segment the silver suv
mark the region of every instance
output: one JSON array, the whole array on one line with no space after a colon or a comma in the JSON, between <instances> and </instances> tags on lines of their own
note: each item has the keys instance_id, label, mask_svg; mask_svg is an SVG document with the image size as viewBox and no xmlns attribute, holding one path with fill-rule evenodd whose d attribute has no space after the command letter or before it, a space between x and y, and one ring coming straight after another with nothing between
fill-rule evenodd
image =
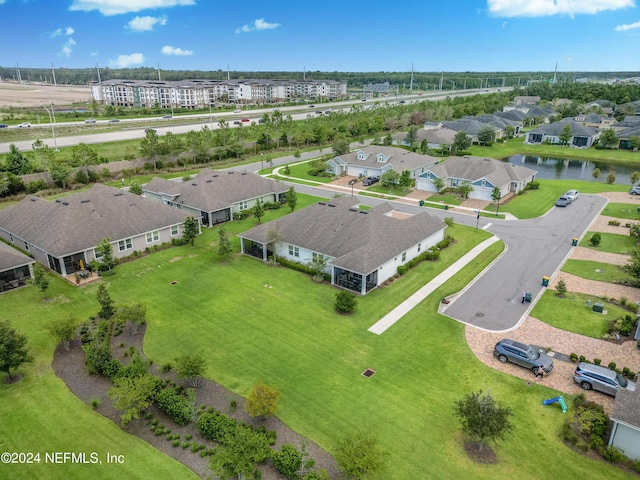
<instances>
[{"instance_id":1,"label":"silver suv","mask_svg":"<svg viewBox=\"0 0 640 480\"><path fill-rule=\"evenodd\" d=\"M578 384L585 390L593 390L609 394L615 396L619 388L625 388L635 392L635 383L628 380L616 372L602 366L581 362L576 369L574 373L574 381Z\"/></svg>"},{"instance_id":2,"label":"silver suv","mask_svg":"<svg viewBox=\"0 0 640 480\"><path fill-rule=\"evenodd\" d=\"M511 362L532 370L535 374L541 367L547 374L551 372L554 364L552 358L542 352L539 352L529 345L508 339L503 339L495 345L493 353L501 363Z\"/></svg>"}]
</instances>

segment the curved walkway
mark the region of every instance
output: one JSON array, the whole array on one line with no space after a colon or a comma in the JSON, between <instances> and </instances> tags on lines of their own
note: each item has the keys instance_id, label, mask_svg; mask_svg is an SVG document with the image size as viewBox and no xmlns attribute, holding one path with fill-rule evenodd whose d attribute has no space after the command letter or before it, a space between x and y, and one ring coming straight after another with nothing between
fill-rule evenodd
<instances>
[{"instance_id":1,"label":"curved walkway","mask_svg":"<svg viewBox=\"0 0 640 480\"><path fill-rule=\"evenodd\" d=\"M621 345L557 329L529 315L526 320L516 329L509 332L509 338L549 350L555 358L554 368L551 374L538 382L542 382L546 386L568 394L574 395L584 391L573 380L573 375L576 365L566 358L572 353L583 356L592 362L594 358L600 358L605 366L614 361L620 369L627 367L633 371L640 371L640 353L634 341L627 341ZM520 378L531 384L537 382L531 371L511 363L503 364L494 357L493 348L496 343L506 336L502 333L497 333L466 325L465 334L468 345L479 360L490 367ZM585 392L587 398L604 406L606 413L611 413L613 405L613 397L597 392Z\"/></svg>"}]
</instances>

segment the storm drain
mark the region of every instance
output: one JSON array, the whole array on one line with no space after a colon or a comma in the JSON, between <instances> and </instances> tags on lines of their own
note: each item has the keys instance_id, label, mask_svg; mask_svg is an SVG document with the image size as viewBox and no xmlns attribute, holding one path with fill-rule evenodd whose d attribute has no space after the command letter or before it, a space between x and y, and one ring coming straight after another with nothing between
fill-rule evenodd
<instances>
[{"instance_id":1,"label":"storm drain","mask_svg":"<svg viewBox=\"0 0 640 480\"><path fill-rule=\"evenodd\" d=\"M367 368L362 374L363 376L368 377L372 377L376 372L375 370Z\"/></svg>"},{"instance_id":2,"label":"storm drain","mask_svg":"<svg viewBox=\"0 0 640 480\"><path fill-rule=\"evenodd\" d=\"M485 314L481 312L478 312L474 315L477 317L484 317L485 315Z\"/></svg>"}]
</instances>

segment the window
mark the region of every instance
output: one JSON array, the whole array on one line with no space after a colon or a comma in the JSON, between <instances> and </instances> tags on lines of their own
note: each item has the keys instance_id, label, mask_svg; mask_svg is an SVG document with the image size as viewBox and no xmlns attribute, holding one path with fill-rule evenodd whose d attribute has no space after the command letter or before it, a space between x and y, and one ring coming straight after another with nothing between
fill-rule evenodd
<instances>
[{"instance_id":1,"label":"window","mask_svg":"<svg viewBox=\"0 0 640 480\"><path fill-rule=\"evenodd\" d=\"M132 240L133 239L129 238L128 239L122 240L118 242L118 247L120 252L127 250L132 249Z\"/></svg>"},{"instance_id":2,"label":"window","mask_svg":"<svg viewBox=\"0 0 640 480\"><path fill-rule=\"evenodd\" d=\"M173 236L177 236L179 233L179 227L176 225L172 226L171 227L170 234L173 238Z\"/></svg>"},{"instance_id":3,"label":"window","mask_svg":"<svg viewBox=\"0 0 640 480\"><path fill-rule=\"evenodd\" d=\"M25 250L29 251L29 245L25 240L24 245Z\"/></svg>"},{"instance_id":4,"label":"window","mask_svg":"<svg viewBox=\"0 0 640 480\"><path fill-rule=\"evenodd\" d=\"M312 252L312 259L315 260L319 257L319 254L315 253L317 252Z\"/></svg>"},{"instance_id":5,"label":"window","mask_svg":"<svg viewBox=\"0 0 640 480\"><path fill-rule=\"evenodd\" d=\"M402 260L400 260L404 263L406 260L406 252L403 252L402 256Z\"/></svg>"},{"instance_id":6,"label":"window","mask_svg":"<svg viewBox=\"0 0 640 480\"><path fill-rule=\"evenodd\" d=\"M360 160L365 160L366 158L366 156L364 152L359 152L357 155L357 159Z\"/></svg>"},{"instance_id":7,"label":"window","mask_svg":"<svg viewBox=\"0 0 640 480\"><path fill-rule=\"evenodd\" d=\"M289 245L289 255L292 256L299 257L299 248L292 245Z\"/></svg>"},{"instance_id":8,"label":"window","mask_svg":"<svg viewBox=\"0 0 640 480\"><path fill-rule=\"evenodd\" d=\"M248 209L248 201L241 201L239 205L240 206L240 210L244 210Z\"/></svg>"},{"instance_id":9,"label":"window","mask_svg":"<svg viewBox=\"0 0 640 480\"><path fill-rule=\"evenodd\" d=\"M417 247L417 251L420 252L421 250L421 243L419 243Z\"/></svg>"},{"instance_id":10,"label":"window","mask_svg":"<svg viewBox=\"0 0 640 480\"><path fill-rule=\"evenodd\" d=\"M146 234L146 243L150 243L157 242L159 239L159 231L154 231Z\"/></svg>"},{"instance_id":11,"label":"window","mask_svg":"<svg viewBox=\"0 0 640 480\"><path fill-rule=\"evenodd\" d=\"M94 249L94 258L97 259L101 258L102 256L102 255L101 251Z\"/></svg>"}]
</instances>

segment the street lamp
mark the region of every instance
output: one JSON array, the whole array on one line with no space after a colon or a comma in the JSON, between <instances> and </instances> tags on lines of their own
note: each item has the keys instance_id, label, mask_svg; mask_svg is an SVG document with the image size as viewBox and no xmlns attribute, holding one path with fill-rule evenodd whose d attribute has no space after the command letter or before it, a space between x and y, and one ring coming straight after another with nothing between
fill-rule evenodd
<instances>
[{"instance_id":1,"label":"street lamp","mask_svg":"<svg viewBox=\"0 0 640 480\"><path fill-rule=\"evenodd\" d=\"M261 172L264 168L264 153L261 153Z\"/></svg>"},{"instance_id":2,"label":"street lamp","mask_svg":"<svg viewBox=\"0 0 640 480\"><path fill-rule=\"evenodd\" d=\"M210 116L210 127L212 131L213 129L213 124L212 109L211 102L209 102Z\"/></svg>"},{"instance_id":3,"label":"street lamp","mask_svg":"<svg viewBox=\"0 0 640 480\"><path fill-rule=\"evenodd\" d=\"M53 111L53 107L51 103L51 110L47 109L47 107L43 105L42 105L49 115L52 133L54 144L54 151L58 153L59 150L57 146L57 142L54 129L55 115Z\"/></svg>"}]
</instances>

